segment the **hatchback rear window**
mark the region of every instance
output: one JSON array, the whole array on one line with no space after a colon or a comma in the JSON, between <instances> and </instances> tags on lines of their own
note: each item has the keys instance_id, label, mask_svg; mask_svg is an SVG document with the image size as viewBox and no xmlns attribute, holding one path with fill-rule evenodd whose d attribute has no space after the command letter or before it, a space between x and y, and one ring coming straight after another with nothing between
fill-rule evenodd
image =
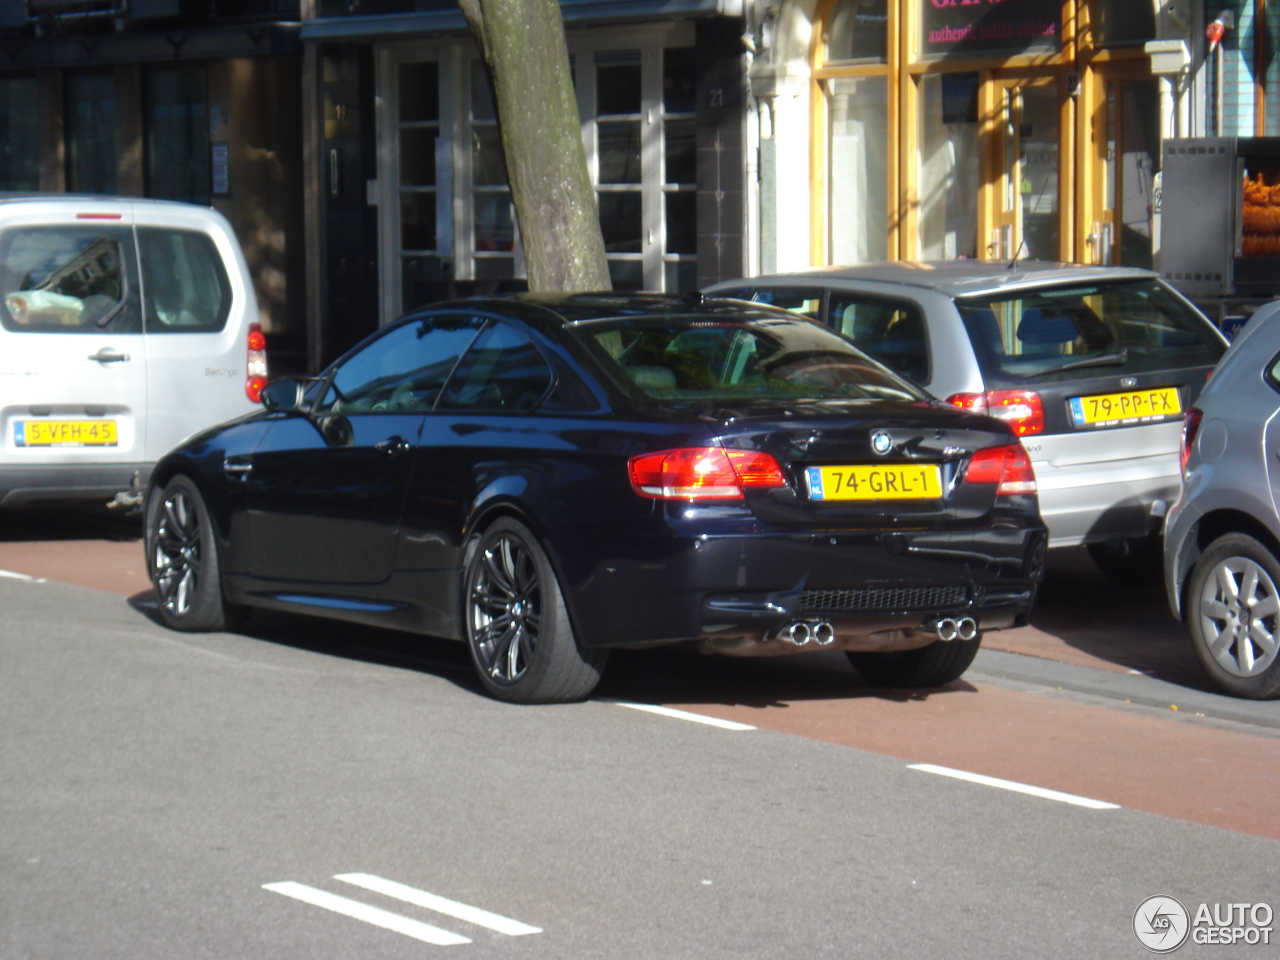
<instances>
[{"instance_id":1,"label":"hatchback rear window","mask_svg":"<svg viewBox=\"0 0 1280 960\"><path fill-rule=\"evenodd\" d=\"M917 401L925 396L827 329L806 321L764 320L746 322L704 321L692 319L654 318L599 321L581 325L578 330L615 380L655 399L730 399L753 398L805 399L885 399Z\"/></svg>"},{"instance_id":2,"label":"hatchback rear window","mask_svg":"<svg viewBox=\"0 0 1280 960\"><path fill-rule=\"evenodd\" d=\"M1106 372L1143 372L1174 368L1215 364L1225 349L1207 321L1156 280L1088 285L1027 291L1000 297L956 301L986 379L1022 383L1043 379L1056 380L1088 376L1093 368Z\"/></svg>"}]
</instances>

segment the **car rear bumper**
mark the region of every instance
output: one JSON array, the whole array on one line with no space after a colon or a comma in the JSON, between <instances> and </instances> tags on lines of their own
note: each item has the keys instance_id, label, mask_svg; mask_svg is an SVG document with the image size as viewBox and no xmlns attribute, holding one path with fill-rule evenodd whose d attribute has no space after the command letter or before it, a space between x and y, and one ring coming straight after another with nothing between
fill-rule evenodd
<instances>
[{"instance_id":1,"label":"car rear bumper","mask_svg":"<svg viewBox=\"0 0 1280 960\"><path fill-rule=\"evenodd\" d=\"M117 492L128 491L135 482L138 489L144 489L153 465L148 463L110 463L106 464L78 464L0 465L0 507L13 507L45 502L74 501L109 502Z\"/></svg>"},{"instance_id":2,"label":"car rear bumper","mask_svg":"<svg viewBox=\"0 0 1280 960\"><path fill-rule=\"evenodd\" d=\"M1177 452L1170 455L1056 467L1044 462L1034 462L1042 517L1049 529L1049 545L1054 548L1112 539L1141 537L1160 529L1164 512L1158 507L1152 512L1158 500L1167 507L1178 499L1181 481Z\"/></svg>"},{"instance_id":3,"label":"car rear bumper","mask_svg":"<svg viewBox=\"0 0 1280 960\"><path fill-rule=\"evenodd\" d=\"M933 641L938 619L971 617L981 631L1026 624L1043 570L1046 535L1042 526L991 527L967 531L822 532L677 536L634 542L624 555L616 547L586 578L568 584L566 592L581 644L588 646L622 646L700 639L725 647L767 643L794 622L830 623L840 648L874 650L879 642L864 639L894 631L924 632L907 647Z\"/></svg>"}]
</instances>

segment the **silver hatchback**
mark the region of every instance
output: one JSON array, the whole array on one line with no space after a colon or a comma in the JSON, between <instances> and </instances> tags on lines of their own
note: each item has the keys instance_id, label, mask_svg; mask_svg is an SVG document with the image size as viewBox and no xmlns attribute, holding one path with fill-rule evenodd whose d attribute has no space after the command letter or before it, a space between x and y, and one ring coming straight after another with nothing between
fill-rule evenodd
<instances>
[{"instance_id":1,"label":"silver hatchback","mask_svg":"<svg viewBox=\"0 0 1280 960\"><path fill-rule=\"evenodd\" d=\"M1182 420L1228 342L1197 309L1149 270L1028 261L1007 263L961 260L940 262L893 262L729 281L708 288L705 293L773 304L808 316L839 331L881 362L951 404L987 412L1010 422L1032 457L1051 548L1085 544L1102 570L1119 579L1159 579L1159 532L1165 510L1179 492L1179 443Z\"/></svg>"},{"instance_id":2,"label":"silver hatchback","mask_svg":"<svg viewBox=\"0 0 1280 960\"><path fill-rule=\"evenodd\" d=\"M1234 341L1185 421L1183 445L1184 483L1182 495L1169 514L1164 544L1165 581L1173 613L1187 622L1196 653L1210 677L1224 691L1243 698L1268 699L1280 698L1280 661L1277 636L1280 631L1280 521L1276 510L1280 491L1280 301L1261 308Z\"/></svg>"}]
</instances>

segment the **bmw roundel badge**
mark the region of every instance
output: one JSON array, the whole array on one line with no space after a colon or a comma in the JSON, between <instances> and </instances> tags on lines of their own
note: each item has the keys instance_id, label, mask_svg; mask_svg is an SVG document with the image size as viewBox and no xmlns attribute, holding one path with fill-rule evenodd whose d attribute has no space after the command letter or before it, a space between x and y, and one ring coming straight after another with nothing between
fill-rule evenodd
<instances>
[{"instance_id":1,"label":"bmw roundel badge","mask_svg":"<svg viewBox=\"0 0 1280 960\"><path fill-rule=\"evenodd\" d=\"M893 443L891 436L888 432L881 430L872 434L871 441L871 445L874 452L879 455L885 455L892 449Z\"/></svg>"}]
</instances>

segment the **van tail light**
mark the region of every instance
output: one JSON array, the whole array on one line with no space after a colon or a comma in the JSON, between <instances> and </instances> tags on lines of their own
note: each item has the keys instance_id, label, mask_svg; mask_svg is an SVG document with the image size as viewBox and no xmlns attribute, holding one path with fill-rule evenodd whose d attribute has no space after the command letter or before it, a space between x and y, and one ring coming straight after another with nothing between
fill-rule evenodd
<instances>
[{"instance_id":1,"label":"van tail light","mask_svg":"<svg viewBox=\"0 0 1280 960\"><path fill-rule=\"evenodd\" d=\"M1042 433L1045 427L1043 402L1039 394L1033 391L1021 390L997 390L984 393L965 393L955 394L947 398L946 402L960 408L996 417L1009 423L1018 437Z\"/></svg>"},{"instance_id":2,"label":"van tail light","mask_svg":"<svg viewBox=\"0 0 1280 960\"><path fill-rule=\"evenodd\" d=\"M252 323L249 328L247 339L247 354L245 392L249 399L255 403L260 402L260 395L268 380L267 371L266 338L261 329L260 324Z\"/></svg>"},{"instance_id":3,"label":"van tail light","mask_svg":"<svg viewBox=\"0 0 1280 960\"><path fill-rule=\"evenodd\" d=\"M718 447L695 447L661 451L630 458L628 465L631 482L636 492L642 496L657 499L709 500L744 499L746 488L769 488L786 486L786 479L778 462L771 454L742 450L728 450Z\"/></svg>"},{"instance_id":4,"label":"van tail light","mask_svg":"<svg viewBox=\"0 0 1280 960\"><path fill-rule=\"evenodd\" d=\"M966 483L997 484L997 496L1037 494L1037 483L1029 455L1021 444L1010 444L1002 446L981 449L974 453L970 460L964 476Z\"/></svg>"},{"instance_id":5,"label":"van tail light","mask_svg":"<svg viewBox=\"0 0 1280 960\"><path fill-rule=\"evenodd\" d=\"M1193 407L1187 411L1184 420L1180 449L1180 469L1184 476L1191 451L1194 445L1203 417L1202 411Z\"/></svg>"}]
</instances>

